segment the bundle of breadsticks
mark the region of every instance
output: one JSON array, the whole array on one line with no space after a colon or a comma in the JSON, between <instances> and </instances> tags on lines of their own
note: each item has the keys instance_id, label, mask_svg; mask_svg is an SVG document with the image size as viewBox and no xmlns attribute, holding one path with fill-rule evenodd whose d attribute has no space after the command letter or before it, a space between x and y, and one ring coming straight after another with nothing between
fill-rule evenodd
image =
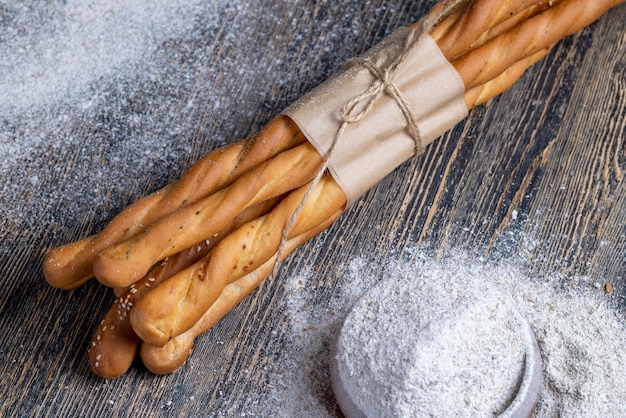
<instances>
[{"instance_id":1,"label":"bundle of breadsticks","mask_svg":"<svg viewBox=\"0 0 626 418\"><path fill-rule=\"evenodd\" d=\"M138 353L146 367L154 373L170 373L185 363L196 337L209 329L261 283L290 252L328 227L370 186L463 118L467 111L503 92L560 40L595 21L602 14L626 0L443 0L421 21L380 44L373 53L356 60L328 86L283 112L254 136L211 152L190 168L175 182L125 208L100 233L49 251L44 262L44 275L51 286L72 290L93 277L113 290L117 299L100 324L91 343L89 354L90 367L96 374L110 379L125 373ZM334 165L349 164L361 145L352 139L392 119L402 143L401 148L411 148L388 158L392 162L365 185L350 186L351 178ZM424 110L425 103L437 102L438 92L412 93L415 86L432 84L429 77L441 78L440 66L453 69L453 76L446 75L435 90L450 90L453 97L443 101L463 106L463 113L447 111L445 103ZM429 43L436 46L433 71L415 77L431 60L411 55ZM344 83L348 78L361 79L354 96L333 87ZM432 116L446 121L434 129L425 121ZM377 143L390 131L383 128L371 133ZM334 109L338 103L338 112L320 116L321 109ZM317 139L320 124L329 138ZM375 161L383 160L380 149L374 150ZM413 96L429 95L415 105ZM454 93L455 82L461 91Z\"/></svg>"}]
</instances>

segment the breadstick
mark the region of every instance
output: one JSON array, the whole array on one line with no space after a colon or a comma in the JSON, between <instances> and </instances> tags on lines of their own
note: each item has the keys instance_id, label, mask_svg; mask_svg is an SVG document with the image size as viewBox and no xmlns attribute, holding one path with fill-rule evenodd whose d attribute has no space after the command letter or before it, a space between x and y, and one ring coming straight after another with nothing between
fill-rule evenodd
<instances>
[{"instance_id":1,"label":"breadstick","mask_svg":"<svg viewBox=\"0 0 626 418\"><path fill-rule=\"evenodd\" d=\"M468 89L465 98L470 108L498 94L507 88L530 66L546 55L550 51L551 45L547 45L529 55L523 55L522 58L510 64L509 68L490 79L481 85ZM196 328L205 329L201 325L204 319L194 324L191 329L175 337L164 346L158 347L145 343L142 347L142 357L146 353L151 353L145 355L150 361L155 372L159 373L168 372L179 366L187 356L195 337L199 334ZM524 10L527 16L532 14L533 16L543 11L545 7L536 7L532 10ZM514 26L511 21L507 20L499 29L503 32L507 29L504 24ZM171 362L170 367L164 368L163 364L169 361ZM210 316L211 308L204 314ZM207 320L212 326L214 322ZM525 20L519 17L519 21ZM487 36L481 35L482 39ZM171 335L175 335L174 331Z\"/></svg>"},{"instance_id":2,"label":"breadstick","mask_svg":"<svg viewBox=\"0 0 626 418\"><path fill-rule=\"evenodd\" d=\"M312 145L307 142L294 148L287 150L242 176L231 185L195 203L183 207L160 220L135 237L104 250L96 256L93 267L96 278L105 285L113 287L127 286L144 276L149 268L159 261L209 237L220 230L233 219L235 215L248 207L261 201L281 195L303 185L310 180L321 167L322 159Z\"/></svg>"},{"instance_id":3,"label":"breadstick","mask_svg":"<svg viewBox=\"0 0 626 418\"><path fill-rule=\"evenodd\" d=\"M538 51L537 53L520 61L509 68L503 73L485 85L469 90L466 94L466 102L469 102L468 107L474 106L498 94L512 84L526 68L544 56L548 51L547 47L546 49Z\"/></svg>"},{"instance_id":4,"label":"breadstick","mask_svg":"<svg viewBox=\"0 0 626 418\"><path fill-rule=\"evenodd\" d=\"M196 262L207 254L217 243L224 236L229 234L243 224L267 213L278 203L278 199L273 199L256 205L248 209L235 218L232 223L209 240L205 240L190 248L153 267L145 277L125 290L115 301L98 328L92 340L89 353L89 362L91 370L100 377L111 378L117 377L126 372L132 363L141 342L132 328L128 314L134 304L139 300L152 288L158 286L161 282Z\"/></svg>"},{"instance_id":5,"label":"breadstick","mask_svg":"<svg viewBox=\"0 0 626 418\"><path fill-rule=\"evenodd\" d=\"M156 346L161 346L174 337L190 329L202 316L219 296L226 285L253 271L263 264L275 254L280 244L283 231L308 189L308 185L305 185L284 198L269 214L246 224L228 236L222 239L209 255L189 268L170 278L151 291L134 306L130 313L134 330L142 340ZM317 186L289 229L288 240L317 227L343 208L346 202L346 196L330 175L326 174Z\"/></svg>"},{"instance_id":6,"label":"breadstick","mask_svg":"<svg viewBox=\"0 0 626 418\"><path fill-rule=\"evenodd\" d=\"M518 80L528 68L546 56L552 48L548 47L524 59L517 62L511 66L504 72L488 82L480 86L472 88L464 93L465 104L470 108L475 107L483 103L500 94L506 90Z\"/></svg>"},{"instance_id":7,"label":"breadstick","mask_svg":"<svg viewBox=\"0 0 626 418\"><path fill-rule=\"evenodd\" d=\"M204 315L187 331L173 338L161 347L152 345L145 342L141 344L140 354L143 362L147 369L156 374L164 374L173 372L184 364L193 346L195 338L204 333L210 329L258 286L272 271L276 258L276 253L270 259L250 273L225 286L222 292ZM308 240L321 232L339 217L342 211L339 210L325 221L313 229L287 241L280 259L287 257L289 253Z\"/></svg>"},{"instance_id":8,"label":"breadstick","mask_svg":"<svg viewBox=\"0 0 626 418\"><path fill-rule=\"evenodd\" d=\"M296 198L321 167L322 159L288 118L279 116L255 137L215 151L196 164L177 182L131 205L119 215L99 234L49 252L44 265L45 278L55 287L72 288L84 282L94 273L100 281L121 291L129 285L112 309L117 319L125 318L104 341L105 333L96 334L96 347L90 354L96 373L123 373L136 353L139 342L137 334L146 341L141 351L150 369L158 373L175 368L185 360L196 336L211 326L255 287L268 273L285 227L299 202ZM558 40L589 24L607 10L626 0L555 0L550 2L537 0L477 0L463 2L430 33L460 75L465 85L464 99L469 109L504 91L531 65L543 57ZM195 245L228 225L238 214L266 198L288 194L269 214L255 218L220 240L207 256L154 287L149 275L137 282L155 263L175 254L191 254ZM327 227L342 212L346 197L332 178L327 174L288 231L287 252L295 248L298 238ZM114 324L108 316L102 326L108 333ZM451 3L443 0L433 10ZM138 286L143 286L140 298Z\"/></svg>"},{"instance_id":9,"label":"breadstick","mask_svg":"<svg viewBox=\"0 0 626 418\"><path fill-rule=\"evenodd\" d=\"M559 39L589 24L608 9L621 3L625 0L601 0L593 1L573 0L549 1L525 0L517 2L504 1L497 10L496 21L478 20L481 24L474 24L470 17L493 16L489 11L495 0L478 0L473 2L467 2L433 30L433 36L462 77L467 91L480 86L497 77L509 67L529 56L535 56L555 43ZM258 135L250 139L215 151L195 165L176 183L166 187L160 191L137 202L118 215L101 233L51 251L44 262L44 273L50 285L67 289L77 287L92 276L92 262L95 256L106 247L134 236L148 225L173 210L219 189L262 161L305 140L289 119L282 117L274 120ZM481 45L479 54L475 54L473 50L476 42ZM502 20L506 15L503 10L514 16L508 20ZM525 14L533 14L532 18L522 22ZM463 25L469 32L457 30ZM511 82L498 84L510 86ZM445 3L441 2L433 10ZM492 40L483 44L487 38ZM468 54L467 47L473 52Z\"/></svg>"},{"instance_id":10,"label":"breadstick","mask_svg":"<svg viewBox=\"0 0 626 418\"><path fill-rule=\"evenodd\" d=\"M215 150L194 164L179 180L140 200L129 206L116 216L102 232L73 243L51 250L46 256L43 267L45 277L50 285L64 289L72 289L82 284L93 276L92 266L93 260L97 254L114 243L124 241L139 233L156 220L179 208L190 204L230 184L243 174L281 152L302 143L306 140L292 121L284 117L277 117L257 134L243 141Z\"/></svg>"},{"instance_id":11,"label":"breadstick","mask_svg":"<svg viewBox=\"0 0 626 418\"><path fill-rule=\"evenodd\" d=\"M493 26L492 26L481 35L471 46L470 50L480 46L513 28L532 17L542 12L548 8L553 7L563 0L555 0L549 1L543 0L527 8L515 13L508 18ZM467 52L459 51L459 55L454 59L458 59L462 55L468 54Z\"/></svg>"},{"instance_id":12,"label":"breadstick","mask_svg":"<svg viewBox=\"0 0 626 418\"><path fill-rule=\"evenodd\" d=\"M571 34L590 24L609 9L624 2L626 0L563 0L554 6L543 11L461 57L452 63L463 80L467 90L481 85L496 77L517 62L535 54L553 45L562 38Z\"/></svg>"},{"instance_id":13,"label":"breadstick","mask_svg":"<svg viewBox=\"0 0 626 418\"><path fill-rule=\"evenodd\" d=\"M560 0L547 1L540 0L475 0L463 3L456 11L433 29L431 35L438 45L444 55L452 62L493 38L533 16L558 3ZM432 12L437 13L437 7Z\"/></svg>"},{"instance_id":14,"label":"breadstick","mask_svg":"<svg viewBox=\"0 0 626 418\"><path fill-rule=\"evenodd\" d=\"M192 329L174 338L163 347L158 347L147 344L142 345L142 356L147 367L155 373L168 373L180 366L185 360L196 336L202 333L209 328L253 289L258 284L250 284L246 292L241 291L241 287L228 285L227 288L235 288L240 290L237 297L229 292L221 293L216 302L216 307L211 307L207 313L211 320L201 320L194 325ZM546 54L546 50L519 64L519 70L515 76L510 76L515 68L511 68L498 78L505 80L503 84L497 83L499 79L493 80L487 84L466 93L466 102L470 108L498 94L512 84L524 70ZM260 282L270 271L261 273L259 268L245 279L239 279L243 282L253 276L257 278L254 283ZM223 312L217 316L216 312ZM133 358L129 356L129 363ZM169 363L164 359L170 359ZM494 89L494 84L498 85ZM132 336L137 339L136 335Z\"/></svg>"},{"instance_id":15,"label":"breadstick","mask_svg":"<svg viewBox=\"0 0 626 418\"><path fill-rule=\"evenodd\" d=\"M182 208L166 217L160 222L134 238L104 250L94 259L94 272L99 281L109 286L126 286L145 274L148 268L161 259L179 251L206 237L201 234L209 235L220 225L217 219L229 219L230 214L242 209L249 199L253 199L259 191L250 185L256 181L257 185L262 184L265 192L272 190L273 184L265 184L255 179L263 173L272 173L263 180L279 179L293 171L294 163L315 161L315 164L321 164L321 159L310 144L306 143L274 157L275 163L272 167L282 167L282 174L273 172L263 165L248 173L230 186L196 203ZM312 164L307 167L314 168L309 171L301 170L296 186L308 181L318 166ZM296 150L306 153L294 158L291 154L296 154ZM208 230L196 226L201 224L210 226ZM160 240L159 237L170 237L168 241ZM280 194L290 190L282 188ZM482 94L480 99L485 100L486 95ZM503 85L508 83L497 83Z\"/></svg>"}]
</instances>

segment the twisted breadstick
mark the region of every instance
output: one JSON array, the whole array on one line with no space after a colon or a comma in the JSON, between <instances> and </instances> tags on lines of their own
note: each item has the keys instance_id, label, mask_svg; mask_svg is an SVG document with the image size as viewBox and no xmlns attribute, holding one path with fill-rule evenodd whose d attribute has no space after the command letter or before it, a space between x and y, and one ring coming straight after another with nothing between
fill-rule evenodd
<instances>
[{"instance_id":1,"label":"twisted breadstick","mask_svg":"<svg viewBox=\"0 0 626 418\"><path fill-rule=\"evenodd\" d=\"M229 185L243 174L270 158L285 150L304 142L305 138L288 118L276 118L257 134L245 140L216 150L195 163L179 180L140 200L129 206L114 218L102 232L73 243L54 249L47 254L43 266L44 275L50 285L64 289L70 289L79 286L93 276L93 261L97 254L114 243L124 241L138 234L155 221L175 210L195 202L208 195Z\"/></svg>"},{"instance_id":2,"label":"twisted breadstick","mask_svg":"<svg viewBox=\"0 0 626 418\"><path fill-rule=\"evenodd\" d=\"M133 325L143 340L155 346L160 346L173 337L174 341L166 351L171 354L174 347L182 347L182 342L185 338L193 340L197 333L188 330L195 325L205 308L209 309L219 293L221 286L214 283L206 288L194 287L195 282L190 282L188 276L183 287L175 287L182 291L175 297L171 307L163 309L151 319L150 315L156 313L147 305L135 308L131 314ZM554 36L549 36L544 39L538 39L522 48L521 44L516 45L518 59L509 61L509 65L503 69L496 65L489 65L480 74L470 73L474 76L462 77L467 86L465 98L469 108L485 101L506 89L531 65L547 54L554 40ZM470 42L466 44L470 51L465 55L470 56L475 53L482 54L487 48L496 49L501 48L503 44L510 44L511 33L526 37L544 24L547 18L544 14L549 7L545 3L528 1L522 7L518 4L506 3L517 7L512 11L499 9L497 13L492 10L491 17L494 26L483 27L481 31L474 31L475 42ZM568 34L572 27L588 24L613 2L605 2L604 6L596 4L591 13L588 9L581 15L578 9L570 14L570 19L560 19L558 23L564 35ZM192 337L178 337L189 331ZM468 9L472 15L476 16L476 9ZM245 260L245 256L240 253L239 261ZM464 63L468 62L464 55L460 60ZM581 4L568 0L576 7ZM465 66L459 65L459 68L472 68ZM173 287L167 289L171 295ZM567 1L554 3L565 4ZM457 17L457 22L464 20ZM229 244L224 243L224 249ZM520 12L524 18L519 17Z\"/></svg>"},{"instance_id":3,"label":"twisted breadstick","mask_svg":"<svg viewBox=\"0 0 626 418\"><path fill-rule=\"evenodd\" d=\"M279 117L270 122L260 133L247 140L219 149L205 157L188 170L179 181L131 205L117 216L101 233L51 251L44 262L44 274L51 285L66 289L73 288L83 283L93 275L92 263L98 253L115 243L121 242L135 236L156 220L181 207L205 197L231 183L241 175L267 159L304 141L304 138L295 125L286 117ZM511 62L498 68L488 60L481 66L480 59L469 59L469 52L496 34L495 28L518 21L522 16L541 12L550 4L561 3L532 0L518 2L505 1L496 6L495 0L478 0L474 2L466 2L450 17L433 30L432 36L463 78L467 90L486 84L515 63ZM593 20L598 14L622 1L594 1L594 12L589 18L586 14L576 27L581 27ZM482 88L481 102L500 93L503 90ZM548 48L553 42L534 47L535 52L529 51L524 55L536 55L539 50ZM552 24L555 33L563 33L561 25ZM492 85L510 86L512 81ZM510 53L511 57L519 54L519 44L517 50ZM468 109L479 103L469 101ZM431 15L446 1L437 4ZM480 79L477 79L477 67L481 70ZM483 51L494 49L493 45ZM507 45L499 47L510 50ZM142 274L134 275L135 280ZM501 46L507 42L498 42Z\"/></svg>"},{"instance_id":4,"label":"twisted breadstick","mask_svg":"<svg viewBox=\"0 0 626 418\"><path fill-rule=\"evenodd\" d=\"M182 256L193 246L225 227L237 214L269 197L285 195L281 203L268 214L254 219L223 238L205 258L166 279L157 287L151 286L143 298L127 299L134 305L130 311L133 331L128 328L128 320L97 349L93 350L92 367L96 373L102 373L104 358L109 369L125 370L135 354L139 342L134 331L143 338L142 357L150 370L160 373L171 371L184 362L196 336L205 331L249 293L271 270L283 229L300 201L307 183L313 179L322 163L322 158L304 139L296 126L287 117L277 117L256 137L216 151L199 162L176 183L132 205L115 218L101 234L52 251L45 260L44 271L49 282L58 287L71 288L87 280L93 271L101 282L114 287L135 286L126 290L132 295L137 287L151 282L134 283L152 266L167 257L179 257L187 265L195 260ZM463 2L430 33L460 75L465 85L465 102L469 109L503 92L530 66L545 55L558 40L589 24L608 9L626 0L556 0L552 1L530 0L471 0ZM288 231L285 255L302 242L327 227L344 210L345 196L331 177L326 175L312 197L313 201L323 194L327 200L319 205L326 208L323 214L318 214L319 207L306 202L295 223ZM432 16L450 2L443 0L433 10ZM125 296L111 309L116 313L122 302L127 301Z\"/></svg>"},{"instance_id":5,"label":"twisted breadstick","mask_svg":"<svg viewBox=\"0 0 626 418\"><path fill-rule=\"evenodd\" d=\"M476 0L464 2L445 19L432 30L431 35L437 42L440 49L451 63L490 40L511 29L535 15L560 2L561 0L548 1L544 0ZM446 2L444 1L434 7L429 16L436 15Z\"/></svg>"},{"instance_id":6,"label":"twisted breadstick","mask_svg":"<svg viewBox=\"0 0 626 418\"><path fill-rule=\"evenodd\" d=\"M464 55L457 60L453 64L461 76L467 89L474 88L487 82L506 71L511 66L553 45L564 37L572 34L590 24L611 8L621 4L625 0L563 0L554 5L524 21L481 46Z\"/></svg>"},{"instance_id":7,"label":"twisted breadstick","mask_svg":"<svg viewBox=\"0 0 626 418\"><path fill-rule=\"evenodd\" d=\"M287 196L267 215L251 221L221 240L213 250L202 260L168 279L150 292L134 306L130 313L133 329L142 340L156 346L162 346L172 338L190 329L204 314L217 299L226 285L235 281L260 267L275 255L280 245L283 231L308 189L308 185L304 185ZM326 175L317 186L292 224L287 238L291 239L315 229L342 210L346 202L346 196L330 175Z\"/></svg>"},{"instance_id":8,"label":"twisted breadstick","mask_svg":"<svg viewBox=\"0 0 626 418\"><path fill-rule=\"evenodd\" d=\"M117 377L126 372L134 359L141 341L132 328L128 314L134 304L153 288L157 286L163 281L204 257L218 243L220 239L238 228L243 224L267 213L278 203L278 199L272 199L256 205L244 211L238 216L223 230L211 237L153 267L141 280L132 284L120 294L100 324L92 340L89 355L89 361L90 367L94 373L102 377L111 378Z\"/></svg>"},{"instance_id":9,"label":"twisted breadstick","mask_svg":"<svg viewBox=\"0 0 626 418\"><path fill-rule=\"evenodd\" d=\"M90 351L90 365L93 372L103 377L112 378L123 374L130 366L140 345L140 339L130 325L128 314L134 304L149 290L157 286L159 282L173 275L175 271L182 270L182 266L190 265L197 256L206 252L208 247L202 242L199 246L203 249L199 251L194 247L181 253L164 264L168 269L157 267L158 271L152 271L136 284L120 296L104 319L92 341L92 347ZM141 357L147 368L153 372L162 374L172 372L184 363L193 345L194 339L211 327L256 287L270 272L275 260L275 256L251 273L226 286L215 302L196 324L190 329L172 339L161 347L145 343L141 345ZM338 211L332 219L320 225L320 227L287 242L284 253L285 257L301 243L325 229L342 211ZM308 156L312 159L319 158L317 152ZM210 242L217 243L221 237L217 236ZM493 94L496 90L485 88Z\"/></svg>"},{"instance_id":10,"label":"twisted breadstick","mask_svg":"<svg viewBox=\"0 0 626 418\"><path fill-rule=\"evenodd\" d=\"M93 265L94 273L98 280L106 285L114 287L127 286L144 276L151 266L164 258L183 250L211 236L223 228L240 212L250 206L265 200L281 195L305 184L321 167L321 159L311 144L307 142L283 152L249 172L243 175L231 185L195 203L182 207L150 226L143 232L135 237L104 250L97 255Z\"/></svg>"},{"instance_id":11,"label":"twisted breadstick","mask_svg":"<svg viewBox=\"0 0 626 418\"><path fill-rule=\"evenodd\" d=\"M154 373L159 374L171 373L184 364L193 346L195 338L211 328L249 294L271 273L275 262L280 261L286 257L296 248L325 229L340 216L342 210L340 209L327 219L310 230L285 242L281 256L281 260L276 260L277 253L252 272L226 285L220 295L200 319L188 330L170 340L163 346L155 346L144 342L141 346L141 358L145 366Z\"/></svg>"}]
</instances>

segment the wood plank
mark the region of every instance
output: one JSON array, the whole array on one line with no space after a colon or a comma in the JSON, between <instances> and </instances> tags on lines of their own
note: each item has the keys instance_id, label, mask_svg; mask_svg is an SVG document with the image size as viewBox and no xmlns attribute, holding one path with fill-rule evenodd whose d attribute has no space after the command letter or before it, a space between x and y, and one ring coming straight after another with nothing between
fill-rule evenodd
<instances>
[{"instance_id":1,"label":"wood plank","mask_svg":"<svg viewBox=\"0 0 626 418\"><path fill-rule=\"evenodd\" d=\"M614 302L622 307L625 282L626 223L625 157L626 103L624 26L626 7L619 7L589 28L565 41L506 93L474 111L462 123L380 183L321 236L304 245L281 268L280 276L265 284L199 340L185 368L169 376L153 376L138 361L124 377L109 381L95 377L87 367L87 347L94 330L113 300L112 293L93 282L69 292L48 288L41 273L42 256L51 248L100 230L122 207L171 181L204 153L256 131L283 108L341 67L344 61L367 48L398 25L414 21L427 11L434 1L280 1L271 3L254 1L210 2L198 8L192 30L161 42L141 72L103 77L81 95L81 103L63 102L1 116L2 140L30 147L8 171L0 171L0 288L0 412L1 416L236 416L254 411L270 398L279 373L272 367L284 351L297 349L286 335L290 325L285 309L288 280L303 274L311 278L311 286L304 289L305 309L320 310L343 289L341 279L355 257L381 261L376 275L383 277L385 261L409 257L416 246L439 254L454 249L495 260L524 254L537 274L557 271L565 275L589 275L593 282L612 282ZM330 416L340 416L328 387L318 395ZM309 379L326 379L325 369Z\"/></svg>"}]
</instances>

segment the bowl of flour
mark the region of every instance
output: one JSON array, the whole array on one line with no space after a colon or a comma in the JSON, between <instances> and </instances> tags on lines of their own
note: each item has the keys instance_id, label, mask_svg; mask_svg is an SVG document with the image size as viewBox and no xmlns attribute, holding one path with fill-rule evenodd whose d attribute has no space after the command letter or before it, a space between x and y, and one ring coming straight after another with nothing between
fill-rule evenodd
<instances>
[{"instance_id":1,"label":"bowl of flour","mask_svg":"<svg viewBox=\"0 0 626 418\"><path fill-rule=\"evenodd\" d=\"M417 274L390 276L382 280L357 301L344 320L331 355L331 379L338 403L346 417L421 417L444 416L467 417L527 417L533 414L541 386L541 360L539 350L531 329L516 307L511 296L487 280L475 276L469 277L450 271L449 277L442 281L440 276L424 271Z\"/></svg>"}]
</instances>

